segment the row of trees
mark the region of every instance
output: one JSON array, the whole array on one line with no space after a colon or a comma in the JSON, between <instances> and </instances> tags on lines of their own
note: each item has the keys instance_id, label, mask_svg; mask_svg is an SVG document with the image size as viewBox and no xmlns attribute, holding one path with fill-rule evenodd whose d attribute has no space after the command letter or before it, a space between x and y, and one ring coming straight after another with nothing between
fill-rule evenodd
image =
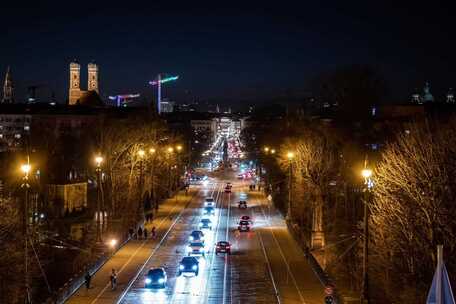
<instances>
[{"instance_id":1,"label":"row of trees","mask_svg":"<svg viewBox=\"0 0 456 304\"><path fill-rule=\"evenodd\" d=\"M285 119L275 123L260 123L244 131L243 137L252 155L259 158L266 173L265 177L277 205L286 213L290 164L292 169L292 188L291 221L300 229L308 247L314 249L314 254L324 252L326 270L334 276L340 288L359 292L362 284L361 268L363 232L362 228L365 185L360 175L367 156L369 165L374 169L374 183L372 199L369 203L371 232L369 272L372 303L414 303L423 302L431 282L436 260L435 251L437 244L444 244L448 258L455 252L454 235L456 228L454 198L456 187L454 177L456 166L456 118L446 122L419 121L390 130L378 128L384 135L396 134L379 151L367 149L364 140L368 131L375 129L375 125L364 125L358 128L347 125L341 126L334 122L329 124L318 121L294 118L289 114ZM325 240L316 246L312 242L318 232L323 232ZM456 262L448 260L449 273L456 270ZM265 151L264 147L274 148L278 151L273 155ZM292 160L287 157L288 150L294 152ZM324 250L317 249L324 244Z\"/></svg>"},{"instance_id":2,"label":"row of trees","mask_svg":"<svg viewBox=\"0 0 456 304\"><path fill-rule=\"evenodd\" d=\"M115 238L120 242L128 233L128 228L135 228L144 218L145 213L152 214L160 201L168 196L177 188L187 160L187 148L178 136L169 131L165 122L149 114L132 111L125 113L98 113L94 124L83 126L79 130L69 129L56 130L37 129L31 135L29 148L30 162L33 168L29 180L29 216L36 212L45 216L29 230L29 271L35 301L43 301L59 288L69 277L82 270L96 259L103 249L97 242L97 232L101 232L103 243L107 243L111 238ZM3 215L0 222L0 302L10 303L23 302L24 290L24 240L21 207L23 196L21 176L16 167L27 158L23 152L10 157L8 163L13 164L8 167L9 176L4 199L0 201L0 210ZM60 208L59 202L46 200L46 184L51 183L61 184L88 181L88 208L78 212L69 211L64 218L60 212L54 211ZM100 230L94 220L96 210L107 215ZM71 225L82 228L82 238L77 241L72 238Z\"/></svg>"}]
</instances>

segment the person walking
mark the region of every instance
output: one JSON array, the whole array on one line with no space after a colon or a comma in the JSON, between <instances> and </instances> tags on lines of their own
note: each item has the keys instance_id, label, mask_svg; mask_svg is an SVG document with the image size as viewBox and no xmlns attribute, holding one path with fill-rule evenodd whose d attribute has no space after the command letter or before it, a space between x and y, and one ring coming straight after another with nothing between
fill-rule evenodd
<instances>
[{"instance_id":1,"label":"person walking","mask_svg":"<svg viewBox=\"0 0 456 304\"><path fill-rule=\"evenodd\" d=\"M148 234L147 228L145 227L143 232L144 234L144 239L147 240Z\"/></svg>"},{"instance_id":2,"label":"person walking","mask_svg":"<svg viewBox=\"0 0 456 304\"><path fill-rule=\"evenodd\" d=\"M117 281L117 274L115 270L116 269L112 269L112 271L110 277L111 286L112 290L115 290L116 289Z\"/></svg>"},{"instance_id":3,"label":"person walking","mask_svg":"<svg viewBox=\"0 0 456 304\"><path fill-rule=\"evenodd\" d=\"M87 272L84 278L85 278L85 285L87 290L90 289L91 277L90 273L88 272Z\"/></svg>"},{"instance_id":4,"label":"person walking","mask_svg":"<svg viewBox=\"0 0 456 304\"><path fill-rule=\"evenodd\" d=\"M152 238L155 239L156 235L156 228L157 227L153 226L151 232Z\"/></svg>"},{"instance_id":5,"label":"person walking","mask_svg":"<svg viewBox=\"0 0 456 304\"><path fill-rule=\"evenodd\" d=\"M143 231L141 227L139 227L138 230L138 239L142 239L142 235Z\"/></svg>"}]
</instances>

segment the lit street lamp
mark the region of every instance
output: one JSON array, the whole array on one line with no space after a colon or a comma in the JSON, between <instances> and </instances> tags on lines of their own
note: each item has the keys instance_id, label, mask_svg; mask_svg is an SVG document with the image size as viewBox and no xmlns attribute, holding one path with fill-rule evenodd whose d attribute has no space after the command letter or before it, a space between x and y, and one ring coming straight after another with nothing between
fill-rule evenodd
<instances>
[{"instance_id":1,"label":"lit street lamp","mask_svg":"<svg viewBox=\"0 0 456 304\"><path fill-rule=\"evenodd\" d=\"M292 219L291 217L292 213L291 209L292 205L292 161L294 158L294 153L290 151L287 154L287 158L289 162L289 172L288 199L288 204L287 217L290 221Z\"/></svg>"},{"instance_id":2,"label":"lit street lamp","mask_svg":"<svg viewBox=\"0 0 456 304\"><path fill-rule=\"evenodd\" d=\"M362 303L369 303L368 273L368 251L369 229L369 211L368 206L370 198L370 191L373 186L373 183L371 179L372 173L373 173L371 169L366 168L361 171L361 174L364 179L366 187L364 193L365 193L364 202L364 231L363 254L363 264L362 297Z\"/></svg>"},{"instance_id":3,"label":"lit street lamp","mask_svg":"<svg viewBox=\"0 0 456 304\"><path fill-rule=\"evenodd\" d=\"M154 204L157 204L155 197L156 197L155 192L155 157L156 149L154 148L150 148L149 151L152 157L151 158L151 194L152 200Z\"/></svg>"},{"instance_id":4,"label":"lit street lamp","mask_svg":"<svg viewBox=\"0 0 456 304\"><path fill-rule=\"evenodd\" d=\"M23 224L24 246L24 252L25 280L24 285L25 283L25 289L26 303L31 303L30 291L28 269L28 221L29 217L28 206L28 191L30 187L28 180L29 174L31 170L31 166L29 162L20 166L20 169L23 174L23 182L21 186L24 190L23 209Z\"/></svg>"},{"instance_id":5,"label":"lit street lamp","mask_svg":"<svg viewBox=\"0 0 456 304\"><path fill-rule=\"evenodd\" d=\"M97 242L101 242L102 237L101 236L101 216L102 211L101 204L101 176L102 170L101 166L104 160L102 156L99 155L94 158L96 167L97 185L97 207L96 214L97 234Z\"/></svg>"},{"instance_id":6,"label":"lit street lamp","mask_svg":"<svg viewBox=\"0 0 456 304\"><path fill-rule=\"evenodd\" d=\"M168 190L168 195L170 198L172 190L171 189L172 185L171 184L172 177L171 179L171 157L174 150L173 147L169 147L167 148L168 156Z\"/></svg>"}]
</instances>

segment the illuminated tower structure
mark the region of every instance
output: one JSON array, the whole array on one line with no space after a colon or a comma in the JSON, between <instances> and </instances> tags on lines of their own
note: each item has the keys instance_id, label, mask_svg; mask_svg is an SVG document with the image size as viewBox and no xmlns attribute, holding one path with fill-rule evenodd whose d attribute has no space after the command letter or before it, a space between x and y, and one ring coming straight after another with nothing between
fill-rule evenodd
<instances>
[{"instance_id":1,"label":"illuminated tower structure","mask_svg":"<svg viewBox=\"0 0 456 304\"><path fill-rule=\"evenodd\" d=\"M89 63L88 66L88 91L94 91L98 93L99 93L98 82L98 66L94 63Z\"/></svg>"},{"instance_id":2,"label":"illuminated tower structure","mask_svg":"<svg viewBox=\"0 0 456 304\"><path fill-rule=\"evenodd\" d=\"M99 92L98 79L98 66L94 63L88 63L88 87L87 91L81 90L80 83L80 64L75 61L70 63L70 75L69 98L69 105L75 105L79 103L83 99L89 96L93 96L94 94L98 96Z\"/></svg>"},{"instance_id":3,"label":"illuminated tower structure","mask_svg":"<svg viewBox=\"0 0 456 304\"><path fill-rule=\"evenodd\" d=\"M3 94L2 103L14 103L14 87L12 79L12 75L10 67L8 67L7 70L4 83L3 90Z\"/></svg>"},{"instance_id":4,"label":"illuminated tower structure","mask_svg":"<svg viewBox=\"0 0 456 304\"><path fill-rule=\"evenodd\" d=\"M80 64L74 61L70 63L70 76L69 97L69 104L72 105L76 104L82 95L82 92L80 88Z\"/></svg>"}]
</instances>

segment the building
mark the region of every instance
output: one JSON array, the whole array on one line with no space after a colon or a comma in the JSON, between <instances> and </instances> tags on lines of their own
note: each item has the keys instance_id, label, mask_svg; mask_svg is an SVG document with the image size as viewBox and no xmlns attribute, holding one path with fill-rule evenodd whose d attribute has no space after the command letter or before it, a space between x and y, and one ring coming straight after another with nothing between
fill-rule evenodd
<instances>
[{"instance_id":1,"label":"building","mask_svg":"<svg viewBox=\"0 0 456 304\"><path fill-rule=\"evenodd\" d=\"M98 66L94 63L88 63L88 82L87 91L81 90L80 83L80 64L76 62L70 62L70 74L69 97L69 105L73 105L80 104L87 95L94 96L95 92L97 96L99 95L98 76L99 71Z\"/></svg>"},{"instance_id":2,"label":"building","mask_svg":"<svg viewBox=\"0 0 456 304\"><path fill-rule=\"evenodd\" d=\"M32 117L30 114L13 111L6 112L2 112L0 115L0 152L8 151L12 151L21 149L25 138L26 138L30 135L31 121Z\"/></svg>"},{"instance_id":3,"label":"building","mask_svg":"<svg viewBox=\"0 0 456 304\"><path fill-rule=\"evenodd\" d=\"M8 67L5 78L3 89L3 94L1 102L4 103L14 103L14 87L12 79L12 75L10 67Z\"/></svg>"},{"instance_id":4,"label":"building","mask_svg":"<svg viewBox=\"0 0 456 304\"><path fill-rule=\"evenodd\" d=\"M164 100L160 101L160 112L163 113L170 113L174 111L174 107L175 103L166 99L162 99Z\"/></svg>"}]
</instances>

